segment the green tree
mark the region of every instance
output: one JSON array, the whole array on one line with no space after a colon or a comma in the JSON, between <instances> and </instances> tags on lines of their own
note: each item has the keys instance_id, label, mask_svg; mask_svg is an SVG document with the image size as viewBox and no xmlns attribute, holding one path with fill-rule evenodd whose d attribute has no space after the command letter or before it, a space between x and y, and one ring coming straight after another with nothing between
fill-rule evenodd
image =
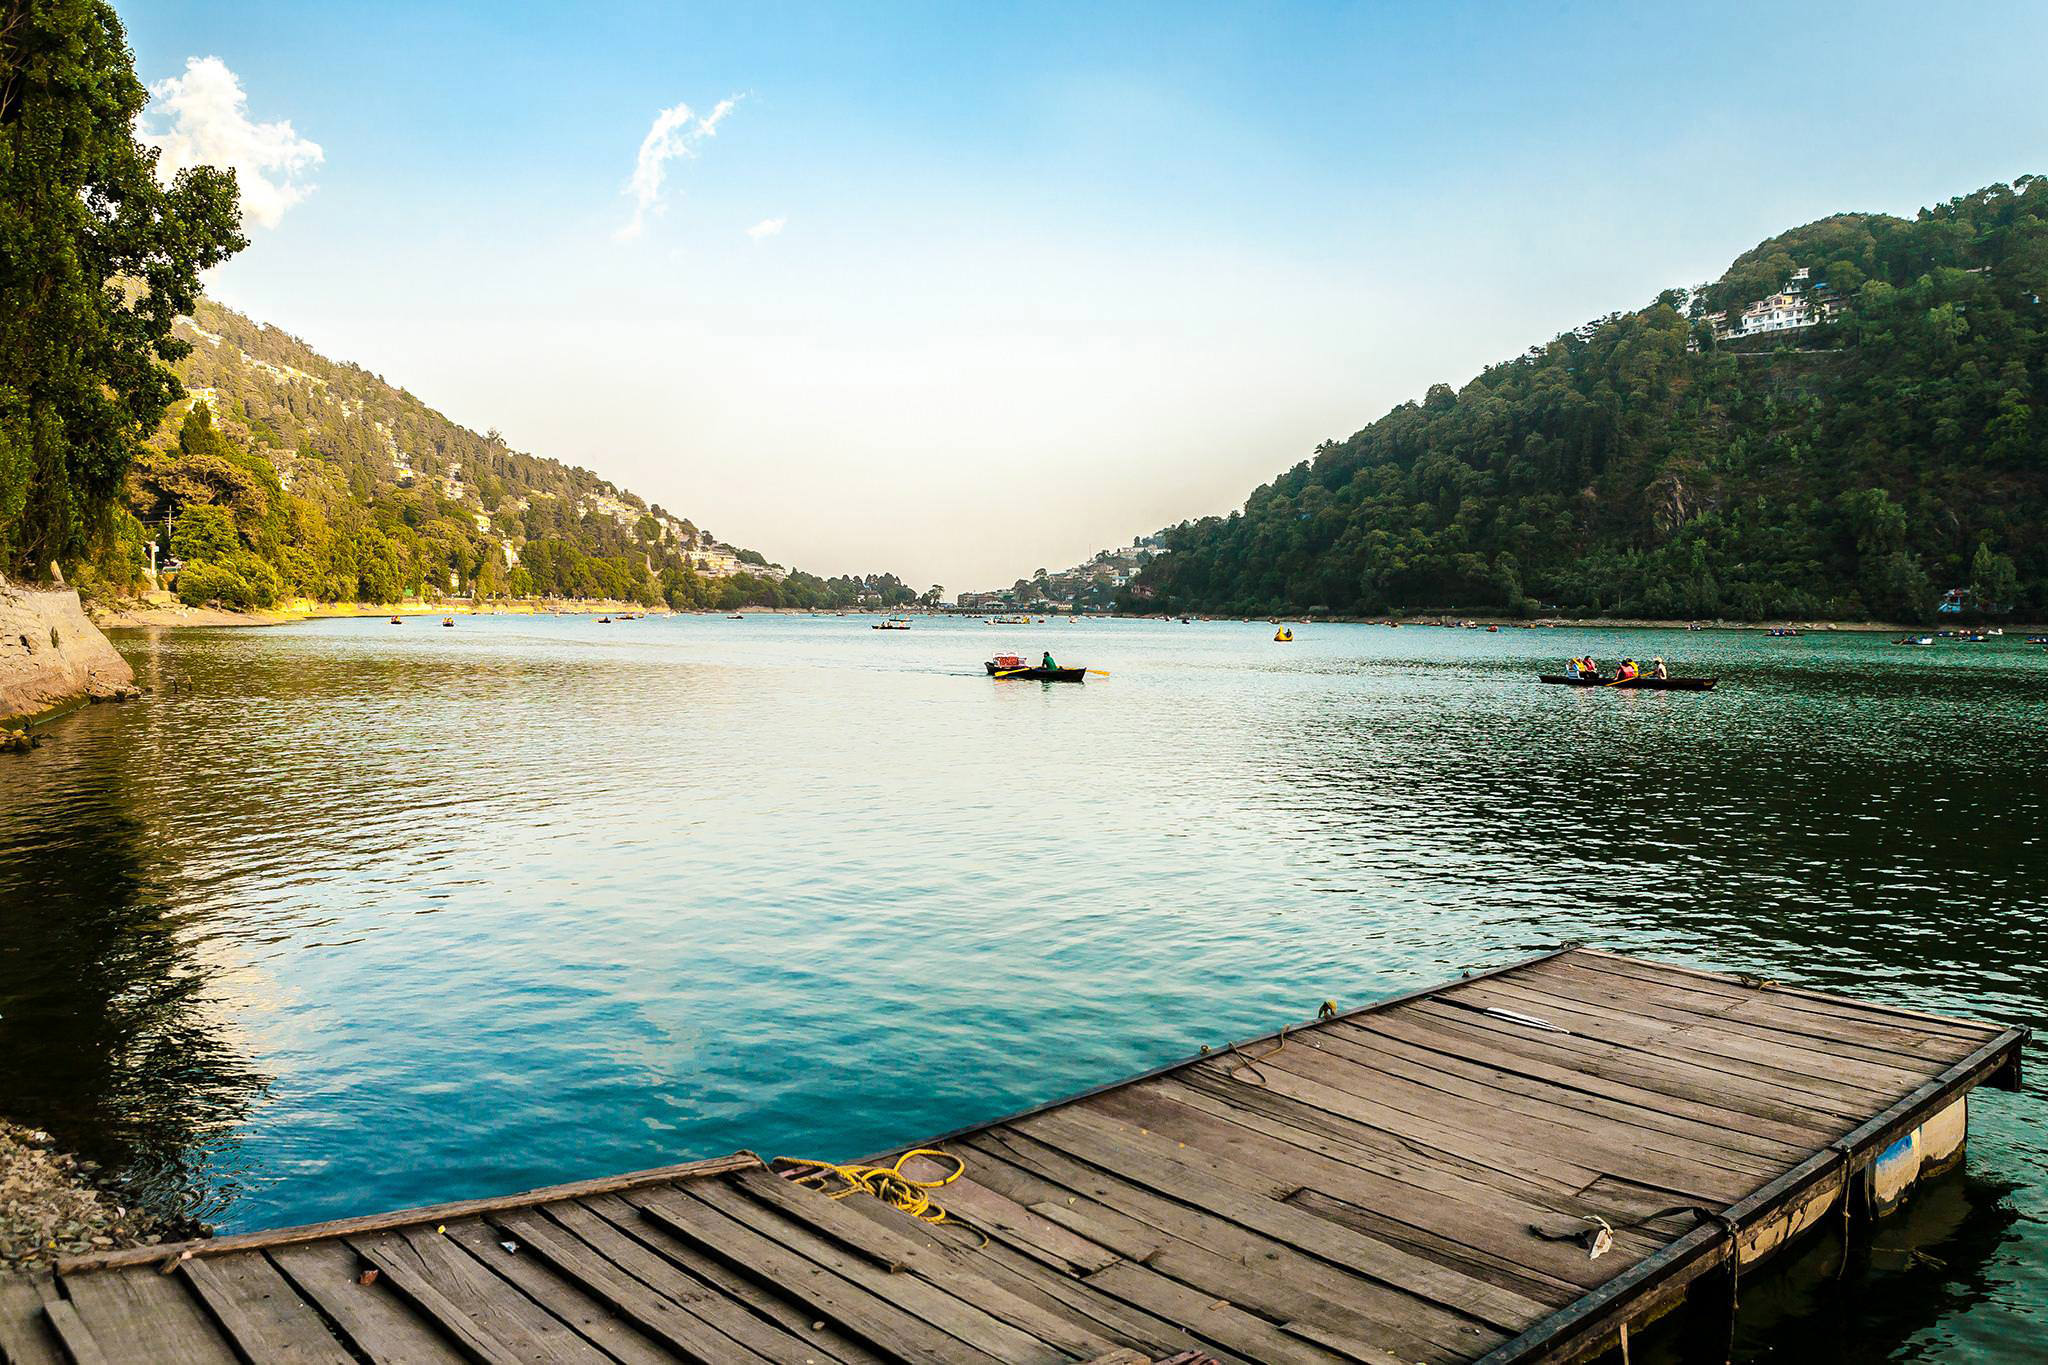
<instances>
[{"instance_id":1,"label":"green tree","mask_svg":"<svg viewBox=\"0 0 2048 1365\"><path fill-rule=\"evenodd\" d=\"M1980 609L1989 611L2010 609L2016 599L2018 587L2017 571L2013 560L2007 556L1993 551L1987 542L1980 542L1972 559L1972 592Z\"/></svg>"},{"instance_id":2,"label":"green tree","mask_svg":"<svg viewBox=\"0 0 2048 1365\"><path fill-rule=\"evenodd\" d=\"M184 170L167 188L157 180L157 154L136 141L132 128L147 99L114 9L102 0L0 0L0 324L0 566L32 577L55 559L79 555L110 512L136 448L181 390L169 367L188 349L169 335L174 319L193 307L201 273L243 247L233 173L203 166Z\"/></svg>"},{"instance_id":3,"label":"green tree","mask_svg":"<svg viewBox=\"0 0 2048 1365\"><path fill-rule=\"evenodd\" d=\"M217 504L203 503L189 506L175 520L171 538L171 551L176 557L187 562L224 560L241 548L233 516L229 509Z\"/></svg>"}]
</instances>

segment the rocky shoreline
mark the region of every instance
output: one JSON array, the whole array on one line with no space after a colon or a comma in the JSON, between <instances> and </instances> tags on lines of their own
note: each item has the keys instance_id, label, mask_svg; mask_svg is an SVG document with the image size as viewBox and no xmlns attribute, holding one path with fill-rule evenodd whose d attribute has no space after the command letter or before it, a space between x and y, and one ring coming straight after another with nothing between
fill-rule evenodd
<instances>
[{"instance_id":1,"label":"rocky shoreline","mask_svg":"<svg viewBox=\"0 0 2048 1365\"><path fill-rule=\"evenodd\" d=\"M60 1257L145 1245L189 1235L190 1229L172 1226L147 1211L131 1207L100 1183L101 1171L93 1164L57 1150L49 1133L0 1120L0 1273L48 1267Z\"/></svg>"},{"instance_id":2,"label":"rocky shoreline","mask_svg":"<svg viewBox=\"0 0 2048 1365\"><path fill-rule=\"evenodd\" d=\"M66 589L32 589L0 581L0 729L32 722L86 701L125 700L139 695L130 666L88 617L76 592Z\"/></svg>"}]
</instances>

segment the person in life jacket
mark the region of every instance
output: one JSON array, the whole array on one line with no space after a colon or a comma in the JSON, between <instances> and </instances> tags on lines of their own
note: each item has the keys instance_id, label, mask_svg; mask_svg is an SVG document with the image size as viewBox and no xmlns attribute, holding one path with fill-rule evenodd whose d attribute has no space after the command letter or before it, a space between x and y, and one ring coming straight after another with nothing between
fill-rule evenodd
<instances>
[{"instance_id":1,"label":"person in life jacket","mask_svg":"<svg viewBox=\"0 0 2048 1365\"><path fill-rule=\"evenodd\" d=\"M1633 680L1639 676L1639 667L1634 659L1624 659L1617 670L1617 681L1624 680Z\"/></svg>"}]
</instances>

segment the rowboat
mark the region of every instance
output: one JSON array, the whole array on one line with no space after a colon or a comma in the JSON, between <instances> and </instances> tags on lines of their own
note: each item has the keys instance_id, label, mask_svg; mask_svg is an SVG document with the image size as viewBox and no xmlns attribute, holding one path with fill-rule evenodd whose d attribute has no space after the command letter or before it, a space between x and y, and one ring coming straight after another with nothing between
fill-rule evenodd
<instances>
[{"instance_id":1,"label":"rowboat","mask_svg":"<svg viewBox=\"0 0 2048 1365\"><path fill-rule=\"evenodd\" d=\"M1675 677L1661 678L1641 676L1623 681L1598 677L1577 677L1565 675L1538 675L1541 683L1581 687L1612 687L1620 689L1676 691L1707 691L1715 687L1718 677Z\"/></svg>"},{"instance_id":2,"label":"rowboat","mask_svg":"<svg viewBox=\"0 0 2048 1365\"><path fill-rule=\"evenodd\" d=\"M1084 682L1087 670L1081 667L1046 669L1036 666L1024 669L999 671L991 667L990 674L1004 680L1016 679L1055 682Z\"/></svg>"},{"instance_id":3,"label":"rowboat","mask_svg":"<svg viewBox=\"0 0 2048 1365\"><path fill-rule=\"evenodd\" d=\"M999 678L1065 682L1084 682L1087 668L1081 667L1047 669L1042 667L1026 665L1020 656L1002 655L985 663L988 675Z\"/></svg>"}]
</instances>

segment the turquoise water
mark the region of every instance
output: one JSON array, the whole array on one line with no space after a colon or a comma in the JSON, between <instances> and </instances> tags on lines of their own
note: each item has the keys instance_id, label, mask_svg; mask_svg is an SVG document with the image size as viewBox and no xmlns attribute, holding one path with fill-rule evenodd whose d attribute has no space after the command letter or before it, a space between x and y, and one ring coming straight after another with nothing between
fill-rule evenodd
<instances>
[{"instance_id":1,"label":"turquoise water","mask_svg":"<svg viewBox=\"0 0 2048 1365\"><path fill-rule=\"evenodd\" d=\"M365 620L119 637L152 697L65 718L33 756L0 761L0 1113L40 1123L231 1230L481 1194L735 1150L849 1157L955 1127L1310 1015L1572 940L2021 1023L2047 1003L2048 655L2017 640L1909 651L1866 636L1305 626L1284 646L1264 624L926 622L885 634L857 618L458 618L455 628ZM1744 1352L1760 1359L2006 1359L2039 1341L2048 1293L2048 1172L2041 1081L2020 1095L1982 1094L1968 1168L1859 1258L1848 1282L1745 1291ZM1594 693L1535 685L1534 672L1586 652L1670 656L1676 672L1720 675L1709 695ZM999 647L1109 670L1082 686L990 681L980 662Z\"/></svg>"}]
</instances>

